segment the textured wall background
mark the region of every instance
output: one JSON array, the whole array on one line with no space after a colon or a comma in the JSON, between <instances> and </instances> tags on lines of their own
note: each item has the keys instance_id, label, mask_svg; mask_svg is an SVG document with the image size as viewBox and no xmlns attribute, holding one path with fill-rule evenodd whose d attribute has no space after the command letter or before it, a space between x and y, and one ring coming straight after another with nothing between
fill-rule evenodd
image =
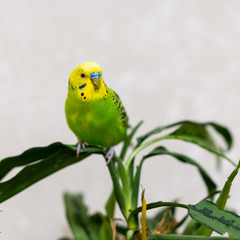
<instances>
[{"instance_id":1,"label":"textured wall background","mask_svg":"<svg viewBox=\"0 0 240 240\"><path fill-rule=\"evenodd\" d=\"M96 0L92 1L62 0L39 1L21 0L0 0L0 134L1 158L20 153L24 150L33 146L44 146L56 141L67 143L76 143L76 138L66 125L64 111L68 77L73 69L82 63L89 60L97 61L102 67L105 82L119 94L128 112L132 126L142 119L146 122L138 133L140 134L157 126L185 119L204 121L213 120L228 126L234 134L235 144L229 156L236 161L240 156L239 102L240 52L240 28L239 1L176 0L124 1ZM104 203L111 189L110 178L103 159L95 157L66 169L40 182L1 205L0 222L1 239L50 240L70 234L66 223L62 201L62 195L65 190L85 193L85 199L90 206L90 211L103 210ZM160 200L169 201L178 198L181 202L195 203L205 196L206 192L195 169L181 164L170 158L155 158L145 164L141 183L146 189L147 202ZM198 148L188 144L165 142L170 147L189 154L204 165L221 187L233 167L224 162L222 171L216 173L214 158ZM240 194L239 190L240 180L238 176L232 188L232 196L228 203L240 212L239 202Z\"/></svg>"}]
</instances>

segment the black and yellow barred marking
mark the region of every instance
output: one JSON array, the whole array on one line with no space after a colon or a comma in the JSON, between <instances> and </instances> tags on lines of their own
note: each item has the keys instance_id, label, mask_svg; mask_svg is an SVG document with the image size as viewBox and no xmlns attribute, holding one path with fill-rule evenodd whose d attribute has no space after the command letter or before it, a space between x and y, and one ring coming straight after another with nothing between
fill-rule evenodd
<instances>
[{"instance_id":1,"label":"black and yellow barred marking","mask_svg":"<svg viewBox=\"0 0 240 240\"><path fill-rule=\"evenodd\" d=\"M121 120L124 125L124 126L128 126L128 117L124 107L119 97L116 93L116 92L113 93L116 95L112 96L112 100L113 100L115 106L118 108L120 115Z\"/></svg>"}]
</instances>

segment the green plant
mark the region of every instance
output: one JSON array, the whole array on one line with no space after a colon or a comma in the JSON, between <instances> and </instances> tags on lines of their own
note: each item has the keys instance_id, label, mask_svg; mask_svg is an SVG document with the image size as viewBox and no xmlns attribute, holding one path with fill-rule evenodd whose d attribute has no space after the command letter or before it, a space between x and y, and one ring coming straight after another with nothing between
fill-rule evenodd
<instances>
[{"instance_id":1,"label":"green plant","mask_svg":"<svg viewBox=\"0 0 240 240\"><path fill-rule=\"evenodd\" d=\"M65 193L64 196L67 218L75 239L93 240L98 239L120 239L121 235L129 239L147 239L151 240L158 239L196 239L228 239L228 237L210 237L213 230L221 234L227 233L233 239L240 239L240 217L235 213L224 210L229 194L232 182L237 174L239 166L226 156L209 130L211 128L224 139L228 151L232 145L232 136L226 128L213 122L200 123L191 121L183 121L157 128L138 138L136 143L127 157L127 150L131 148L132 139L142 123L141 121L130 133L124 142L122 150L119 156L114 155L115 163L108 164L108 168L113 185L113 191L105 205L106 214L99 213L89 215L81 194L75 194ZM141 170L146 159L162 155L168 155L183 163L190 164L197 168L208 191L208 195L205 199L194 205L188 205L176 202L163 202L145 203L144 194L142 194L142 206L138 206ZM76 164L93 154L99 154L105 156L107 150L96 146L87 146L76 159L76 146L57 142L45 147L31 148L20 155L3 159L0 163L0 179L4 178L14 167L24 167L13 177L0 183L0 202L5 201L40 180L72 164ZM169 150L160 145L141 158L137 166L135 158L142 150L167 139L181 140L195 144L232 164L234 168L222 189L218 192L216 184L199 163L186 155ZM115 225L114 220L115 204L117 203L127 224L124 225ZM145 219L145 209L160 208L159 212L152 219ZM178 207L186 209L186 216L178 221L175 218L175 212ZM142 226L148 225L148 228L141 231L139 215L142 211ZM185 223L184 231L179 234L179 228ZM164 130L174 128L171 132L164 135ZM147 230L147 237L144 232Z\"/></svg>"}]
</instances>

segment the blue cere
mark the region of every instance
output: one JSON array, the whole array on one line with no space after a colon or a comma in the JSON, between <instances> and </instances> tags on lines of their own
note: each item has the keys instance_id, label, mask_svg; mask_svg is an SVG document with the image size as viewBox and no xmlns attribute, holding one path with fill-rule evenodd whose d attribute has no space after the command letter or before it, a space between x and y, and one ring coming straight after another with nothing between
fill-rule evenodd
<instances>
[{"instance_id":1,"label":"blue cere","mask_svg":"<svg viewBox=\"0 0 240 240\"><path fill-rule=\"evenodd\" d=\"M92 74L91 72L90 78L92 79L96 78L100 78L101 75L100 72L93 72Z\"/></svg>"},{"instance_id":2,"label":"blue cere","mask_svg":"<svg viewBox=\"0 0 240 240\"><path fill-rule=\"evenodd\" d=\"M84 85L79 86L79 89L82 89L86 87L87 83L82 84Z\"/></svg>"}]
</instances>

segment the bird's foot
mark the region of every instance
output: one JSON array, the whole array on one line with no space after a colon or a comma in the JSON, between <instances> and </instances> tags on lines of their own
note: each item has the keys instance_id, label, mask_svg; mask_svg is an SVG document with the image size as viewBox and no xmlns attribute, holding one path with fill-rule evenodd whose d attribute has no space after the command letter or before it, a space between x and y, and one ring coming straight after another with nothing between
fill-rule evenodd
<instances>
[{"instance_id":1,"label":"bird's foot","mask_svg":"<svg viewBox=\"0 0 240 240\"><path fill-rule=\"evenodd\" d=\"M83 149L84 150L87 144L88 143L82 142L78 142L77 145L77 151L76 155L78 159L81 149Z\"/></svg>"},{"instance_id":2,"label":"bird's foot","mask_svg":"<svg viewBox=\"0 0 240 240\"><path fill-rule=\"evenodd\" d=\"M112 162L114 154L115 154L115 150L114 147L110 147L105 157L107 161L107 165L108 165Z\"/></svg>"}]
</instances>

